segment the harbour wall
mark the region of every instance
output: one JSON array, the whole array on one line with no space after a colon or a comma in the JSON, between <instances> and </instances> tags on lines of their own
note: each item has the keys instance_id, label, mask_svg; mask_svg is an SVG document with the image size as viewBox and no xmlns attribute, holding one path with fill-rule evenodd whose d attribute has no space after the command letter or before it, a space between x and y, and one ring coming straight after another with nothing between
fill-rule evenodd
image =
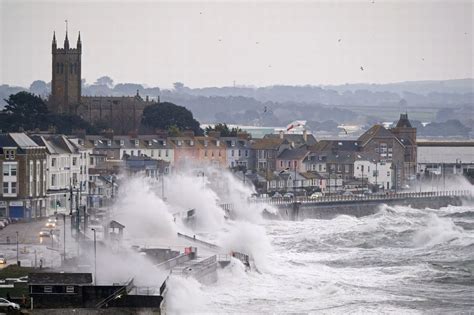
<instances>
[{"instance_id":1,"label":"harbour wall","mask_svg":"<svg viewBox=\"0 0 474 315\"><path fill-rule=\"evenodd\" d=\"M265 217L272 219L292 220L317 219L331 219L339 215L349 215L358 217L371 215L379 211L384 204L390 206L409 206L415 208L430 208L437 209L451 205L454 206L460 206L465 202L474 199L470 196L431 196L427 197L409 197L401 199L373 200L346 200L327 202L310 203L298 202L274 205L278 210L278 214L264 213Z\"/></svg>"}]
</instances>

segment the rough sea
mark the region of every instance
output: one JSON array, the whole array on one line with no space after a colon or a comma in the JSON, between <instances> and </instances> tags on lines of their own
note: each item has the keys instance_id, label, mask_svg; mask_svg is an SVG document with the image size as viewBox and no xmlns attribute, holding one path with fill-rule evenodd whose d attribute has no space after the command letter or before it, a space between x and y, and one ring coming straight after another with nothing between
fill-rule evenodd
<instances>
[{"instance_id":1,"label":"rough sea","mask_svg":"<svg viewBox=\"0 0 474 315\"><path fill-rule=\"evenodd\" d=\"M261 225L271 246L263 253L256 270L246 272L241 264L235 262L225 269L219 271L217 283L200 287L205 313L392 313L399 314L422 313L440 313L445 314L474 312L474 205L458 207L448 207L437 210L382 206L380 211L374 215L358 218L342 215L330 220L278 221L264 221Z\"/></svg>"}]
</instances>

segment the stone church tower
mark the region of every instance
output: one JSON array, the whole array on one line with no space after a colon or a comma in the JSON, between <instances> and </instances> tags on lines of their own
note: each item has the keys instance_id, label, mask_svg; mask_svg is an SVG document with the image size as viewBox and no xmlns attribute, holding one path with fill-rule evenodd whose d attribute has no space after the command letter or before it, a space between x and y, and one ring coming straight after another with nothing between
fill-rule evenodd
<instances>
[{"instance_id":1,"label":"stone church tower","mask_svg":"<svg viewBox=\"0 0 474 315\"><path fill-rule=\"evenodd\" d=\"M77 109L81 101L81 61L82 45L79 32L76 48L70 48L69 43L67 29L64 44L64 48L57 48L55 33L53 34L52 49L52 77L51 88L52 92L49 104L51 111L56 113L73 114L77 114Z\"/></svg>"}]
</instances>

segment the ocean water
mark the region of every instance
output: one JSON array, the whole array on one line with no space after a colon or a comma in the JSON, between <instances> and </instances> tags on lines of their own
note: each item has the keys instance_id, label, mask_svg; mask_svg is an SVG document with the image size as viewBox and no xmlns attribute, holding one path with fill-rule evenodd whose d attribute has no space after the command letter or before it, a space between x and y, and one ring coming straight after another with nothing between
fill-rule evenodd
<instances>
[{"instance_id":1,"label":"ocean water","mask_svg":"<svg viewBox=\"0 0 474 315\"><path fill-rule=\"evenodd\" d=\"M358 218L342 215L331 220L279 221L263 221L257 225L264 230L269 246L258 246L254 248L269 248L263 254L255 251L254 255L265 255L264 259L258 259L257 270L246 272L240 262L234 262L226 268L219 271L217 283L206 286L200 286L196 295L200 302L191 310L212 313L345 313L349 312L364 313L393 313L400 314L423 313L461 313L474 311L474 206L450 207L437 210L382 206L380 211L374 215ZM248 241L259 243L258 239Z\"/></svg>"}]
</instances>

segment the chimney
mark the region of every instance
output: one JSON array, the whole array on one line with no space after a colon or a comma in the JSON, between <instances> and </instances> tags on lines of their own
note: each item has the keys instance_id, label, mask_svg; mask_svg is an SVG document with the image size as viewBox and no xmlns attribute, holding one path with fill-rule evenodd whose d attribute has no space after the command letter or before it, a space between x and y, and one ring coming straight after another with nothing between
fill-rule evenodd
<instances>
[{"instance_id":1,"label":"chimney","mask_svg":"<svg viewBox=\"0 0 474 315\"><path fill-rule=\"evenodd\" d=\"M283 130L280 130L279 135L281 140L282 139L284 138L284 134Z\"/></svg>"},{"instance_id":2,"label":"chimney","mask_svg":"<svg viewBox=\"0 0 474 315\"><path fill-rule=\"evenodd\" d=\"M105 131L101 134L105 137L111 140L114 138L114 130L109 128L110 129L103 130Z\"/></svg>"},{"instance_id":3,"label":"chimney","mask_svg":"<svg viewBox=\"0 0 474 315\"><path fill-rule=\"evenodd\" d=\"M305 144L307 141L307 131L305 128L303 131L303 137Z\"/></svg>"}]
</instances>

